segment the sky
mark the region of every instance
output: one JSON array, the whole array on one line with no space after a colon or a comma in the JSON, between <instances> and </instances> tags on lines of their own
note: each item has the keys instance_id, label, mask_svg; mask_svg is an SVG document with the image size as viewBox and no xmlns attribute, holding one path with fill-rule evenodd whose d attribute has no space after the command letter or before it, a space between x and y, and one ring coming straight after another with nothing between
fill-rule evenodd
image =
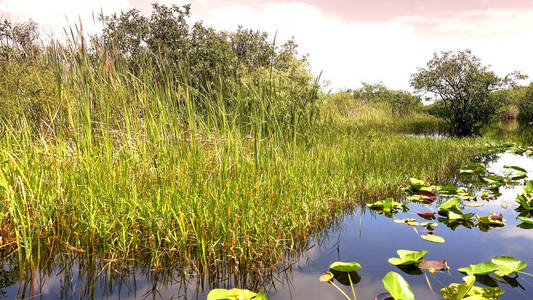
<instances>
[{"instance_id":1,"label":"sky","mask_svg":"<svg viewBox=\"0 0 533 300\"><path fill-rule=\"evenodd\" d=\"M361 82L372 83L382 82L390 88L410 90L409 81L411 75L431 58L434 52L469 49L501 76L516 70L533 77L533 0L302 0L298 1L266 0L249 1L241 0L156 0L163 4L192 4L192 22L199 21L220 30L234 30L239 25L276 34L278 43L293 37L299 45L300 52L308 54L314 75L322 72L322 79L327 80L332 90L361 87ZM13 21L34 20L48 33L59 34L66 25L82 20L86 31L98 31L98 25L94 23L93 16L102 11L106 14L136 8L149 15L152 0L0 0L0 18L7 18Z\"/></svg>"}]
</instances>

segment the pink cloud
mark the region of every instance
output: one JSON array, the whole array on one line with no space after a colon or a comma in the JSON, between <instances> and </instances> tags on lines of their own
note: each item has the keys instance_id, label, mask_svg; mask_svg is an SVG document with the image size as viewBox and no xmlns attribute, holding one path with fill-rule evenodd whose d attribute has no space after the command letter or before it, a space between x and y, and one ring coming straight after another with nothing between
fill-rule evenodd
<instances>
[{"instance_id":1,"label":"pink cloud","mask_svg":"<svg viewBox=\"0 0 533 300\"><path fill-rule=\"evenodd\" d=\"M528 9L533 8L533 0L527 0L427 0L423 1L419 0L375 0L371 1L365 0L301 0L297 1L281 0L256 0L252 1L244 0L206 0L180 1L164 0L160 2L171 3L183 3L192 2L193 13L201 15L211 9L218 8L230 5L245 5L251 7L258 6L269 3L289 3L300 2L316 7L328 15L338 17L350 22L382 22L399 17L412 16L439 17L450 17L464 12L476 10L499 9ZM150 4L150 0L130 0L131 5L145 12L149 10Z\"/></svg>"}]
</instances>

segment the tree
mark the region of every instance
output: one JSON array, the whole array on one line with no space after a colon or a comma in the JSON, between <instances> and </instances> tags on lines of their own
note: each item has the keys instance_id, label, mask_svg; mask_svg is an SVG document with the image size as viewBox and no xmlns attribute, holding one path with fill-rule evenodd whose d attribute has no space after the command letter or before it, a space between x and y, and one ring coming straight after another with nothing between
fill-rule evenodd
<instances>
[{"instance_id":1,"label":"tree","mask_svg":"<svg viewBox=\"0 0 533 300\"><path fill-rule=\"evenodd\" d=\"M428 62L426 68L418 68L417 72L411 76L411 86L419 92L430 93L438 97L443 111L443 116L451 128L451 134L459 136L465 136L477 133L480 128L488 122L493 115L497 112L498 106L495 102L496 97L490 97L490 92L515 85L513 80L525 78L516 71L502 78L498 76L486 66L482 65L480 59L471 54L470 50L455 52L449 51L434 54L433 58Z\"/></svg>"},{"instance_id":2,"label":"tree","mask_svg":"<svg viewBox=\"0 0 533 300\"><path fill-rule=\"evenodd\" d=\"M523 120L532 121L533 121L533 82L532 82L527 89L527 90L524 96L520 99L518 104L519 110L519 118Z\"/></svg>"}]
</instances>

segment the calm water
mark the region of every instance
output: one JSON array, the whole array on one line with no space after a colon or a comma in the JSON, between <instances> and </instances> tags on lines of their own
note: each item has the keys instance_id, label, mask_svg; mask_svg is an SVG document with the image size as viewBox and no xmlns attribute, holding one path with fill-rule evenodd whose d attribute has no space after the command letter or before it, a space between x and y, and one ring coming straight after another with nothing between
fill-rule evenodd
<instances>
[{"instance_id":1,"label":"calm water","mask_svg":"<svg viewBox=\"0 0 533 300\"><path fill-rule=\"evenodd\" d=\"M488 202L481 200L486 205L474 208L467 207L464 211L487 216L490 212L503 214L507 225L502 228L495 228L483 233L476 227L469 229L461 226L453 231L442 223L437 227L438 235L447 239L443 245L421 240L410 226L395 223L391 219L368 210L360 210L346 216L318 238L311 241L308 250L302 253L297 260L279 270L265 273L260 277L237 276L238 282L231 276L218 276L215 286L225 288L239 287L264 290L270 299L343 299L331 285L319 282L318 278L333 261L357 261L364 266L358 273L362 279L356 286L358 300L374 299L375 295L385 291L380 280L389 271L397 271L411 284L417 299L442 299L438 291L449 283L460 282L463 275L456 270L462 267L490 260L494 256L513 256L528 263L528 267L522 271L533 273L533 230L517 228L515 196L522 191L523 186L501 187L502 196L497 200ZM74 258L63 263L30 272L19 273L12 266L5 264L0 274L0 297L27 299L205 299L213 280L200 281L191 271L169 272L160 273L141 268L125 269L102 268L103 261L98 267L80 263ZM426 259L435 260L446 259L452 271L427 274L436 293L430 290L423 275L409 275L387 262L388 257L396 257L396 249L429 250ZM499 299L533 299L533 277L521 275L510 285L488 281L487 285L498 285L507 292ZM503 165L518 165L528 170L529 179L533 179L533 159L512 154L498 154L488 165L489 172L504 175ZM415 211L429 211L424 205L411 203L409 212L396 214L395 218L415 218L421 220ZM441 201L437 200L432 206L437 207Z\"/></svg>"}]
</instances>

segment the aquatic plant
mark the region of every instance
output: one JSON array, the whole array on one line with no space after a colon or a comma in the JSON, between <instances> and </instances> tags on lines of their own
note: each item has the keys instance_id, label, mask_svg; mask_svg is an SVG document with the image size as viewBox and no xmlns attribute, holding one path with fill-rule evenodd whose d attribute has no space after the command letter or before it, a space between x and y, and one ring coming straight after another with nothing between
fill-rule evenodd
<instances>
[{"instance_id":1,"label":"aquatic plant","mask_svg":"<svg viewBox=\"0 0 533 300\"><path fill-rule=\"evenodd\" d=\"M356 272L357 270L361 269L361 265L356 262L334 262L329 266L330 272L327 272L320 277L320 281L327 282L331 284L345 297L349 300L352 300L346 293L333 282L333 278L346 285L350 285L352 292L353 296L353 300L357 299L354 286L360 279L360 278ZM345 282L346 277L349 281ZM357 280L354 279L357 278Z\"/></svg>"},{"instance_id":2,"label":"aquatic plant","mask_svg":"<svg viewBox=\"0 0 533 300\"><path fill-rule=\"evenodd\" d=\"M415 299L413 290L407 281L399 274L395 272L391 271L391 272L387 273L385 277L382 280L383 284L385 288L395 300L413 300Z\"/></svg>"},{"instance_id":3,"label":"aquatic plant","mask_svg":"<svg viewBox=\"0 0 533 300\"><path fill-rule=\"evenodd\" d=\"M268 300L265 294L261 292L257 293L244 289L214 289L209 292L207 296L207 300Z\"/></svg>"}]
</instances>

